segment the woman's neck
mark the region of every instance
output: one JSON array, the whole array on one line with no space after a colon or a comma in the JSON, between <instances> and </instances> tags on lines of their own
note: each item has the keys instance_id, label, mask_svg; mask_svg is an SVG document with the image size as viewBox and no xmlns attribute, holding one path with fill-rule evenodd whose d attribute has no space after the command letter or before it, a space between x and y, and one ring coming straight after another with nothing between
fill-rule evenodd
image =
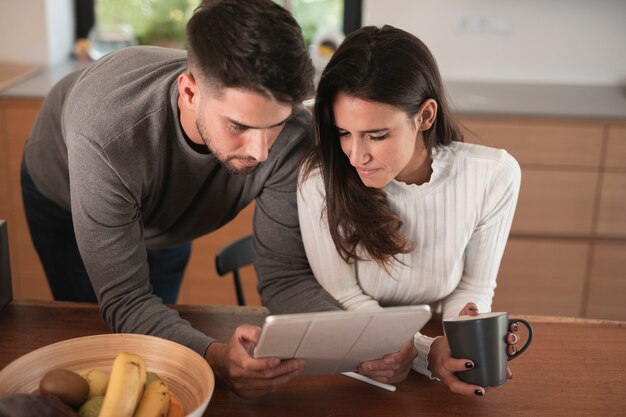
<instances>
[{"instance_id":1,"label":"woman's neck","mask_svg":"<svg viewBox=\"0 0 626 417\"><path fill-rule=\"evenodd\" d=\"M432 159L427 149L422 140L421 144L417 145L413 156L407 167L408 169L403 171L396 179L410 185L414 184L419 185L429 182L432 174Z\"/></svg>"}]
</instances>

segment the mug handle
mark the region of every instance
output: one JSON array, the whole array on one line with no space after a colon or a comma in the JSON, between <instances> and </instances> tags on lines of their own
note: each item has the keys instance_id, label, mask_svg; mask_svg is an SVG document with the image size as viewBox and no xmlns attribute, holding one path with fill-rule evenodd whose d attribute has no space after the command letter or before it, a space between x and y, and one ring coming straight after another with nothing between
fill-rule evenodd
<instances>
[{"instance_id":1,"label":"mug handle","mask_svg":"<svg viewBox=\"0 0 626 417\"><path fill-rule=\"evenodd\" d=\"M510 355L507 354L507 361L514 359L523 353L527 349L530 344L532 340L533 335L533 331L532 327L529 322L523 319L513 318L509 320L509 327L513 323L521 323L528 329L528 334L526 342L521 349L517 350L516 354Z\"/></svg>"}]
</instances>

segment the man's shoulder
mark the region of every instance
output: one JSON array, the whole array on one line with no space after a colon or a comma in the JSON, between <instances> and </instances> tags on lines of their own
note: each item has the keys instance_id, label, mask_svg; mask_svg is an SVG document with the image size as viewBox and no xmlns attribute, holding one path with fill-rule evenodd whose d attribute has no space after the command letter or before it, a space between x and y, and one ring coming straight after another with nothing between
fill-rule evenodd
<instances>
[{"instance_id":1,"label":"man's shoulder","mask_svg":"<svg viewBox=\"0 0 626 417\"><path fill-rule=\"evenodd\" d=\"M63 121L66 131L78 133L104 145L133 126L140 126L150 122L165 123L172 100L172 94L177 93L175 84L178 75L186 69L186 52L172 49L152 47L130 47L110 54L97 61L84 71L74 84L67 97L63 117Z\"/></svg>"},{"instance_id":2,"label":"man's shoulder","mask_svg":"<svg viewBox=\"0 0 626 417\"><path fill-rule=\"evenodd\" d=\"M301 140L303 139L312 142L312 134L313 130L312 123L312 117L309 111L304 108L304 106L299 105L294 107L293 113L287 122L285 128L285 133L291 138L295 140Z\"/></svg>"},{"instance_id":3,"label":"man's shoulder","mask_svg":"<svg viewBox=\"0 0 626 417\"><path fill-rule=\"evenodd\" d=\"M125 72L132 68L143 67L143 66L184 63L186 66L187 52L184 50L151 46L133 46L118 50L107 55L92 64L90 68L96 71L100 68L106 67L108 72L116 72L114 71Z\"/></svg>"},{"instance_id":4,"label":"man's shoulder","mask_svg":"<svg viewBox=\"0 0 626 417\"><path fill-rule=\"evenodd\" d=\"M295 106L293 113L285 125L278 139L273 146L272 150L277 153L284 156L291 155L295 153L300 155L310 149L313 145L313 132L311 115L303 106Z\"/></svg>"}]
</instances>

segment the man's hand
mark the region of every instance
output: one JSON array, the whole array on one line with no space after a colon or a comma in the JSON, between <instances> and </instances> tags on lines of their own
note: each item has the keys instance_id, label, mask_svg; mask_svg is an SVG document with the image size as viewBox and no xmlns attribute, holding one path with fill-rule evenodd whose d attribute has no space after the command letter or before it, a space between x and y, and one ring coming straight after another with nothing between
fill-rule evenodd
<instances>
[{"instance_id":1,"label":"man's hand","mask_svg":"<svg viewBox=\"0 0 626 417\"><path fill-rule=\"evenodd\" d=\"M387 355L381 359L368 361L361 364L357 370L360 374L384 383L397 383L405 379L412 367L412 362L417 356L418 352L412 340L409 340L400 351Z\"/></svg>"},{"instance_id":2,"label":"man's hand","mask_svg":"<svg viewBox=\"0 0 626 417\"><path fill-rule=\"evenodd\" d=\"M257 326L243 325L236 329L228 344L213 342L208 348L205 354L205 358L218 377L228 385L230 389L243 398L250 398L260 396L275 390L279 386L285 383L302 371L304 367L304 361L300 359L294 359L282 361L278 358L266 358L256 359L252 357L252 353L258 341L261 329Z\"/></svg>"}]
</instances>

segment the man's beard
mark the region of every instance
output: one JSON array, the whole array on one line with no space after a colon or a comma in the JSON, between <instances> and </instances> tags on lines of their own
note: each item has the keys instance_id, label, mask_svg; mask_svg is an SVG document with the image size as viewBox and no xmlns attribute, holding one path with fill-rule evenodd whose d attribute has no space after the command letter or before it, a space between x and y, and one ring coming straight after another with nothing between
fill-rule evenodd
<instances>
[{"instance_id":1,"label":"man's beard","mask_svg":"<svg viewBox=\"0 0 626 417\"><path fill-rule=\"evenodd\" d=\"M209 150L221 164L224 167L232 174L237 175L246 175L252 173L258 168L259 164L248 167L235 167L232 162L236 160L251 161L255 161L255 159L251 157L239 156L234 156L226 157L217 150L212 139L205 134L205 130L203 125L197 118L196 122L196 126L202 140Z\"/></svg>"}]
</instances>

